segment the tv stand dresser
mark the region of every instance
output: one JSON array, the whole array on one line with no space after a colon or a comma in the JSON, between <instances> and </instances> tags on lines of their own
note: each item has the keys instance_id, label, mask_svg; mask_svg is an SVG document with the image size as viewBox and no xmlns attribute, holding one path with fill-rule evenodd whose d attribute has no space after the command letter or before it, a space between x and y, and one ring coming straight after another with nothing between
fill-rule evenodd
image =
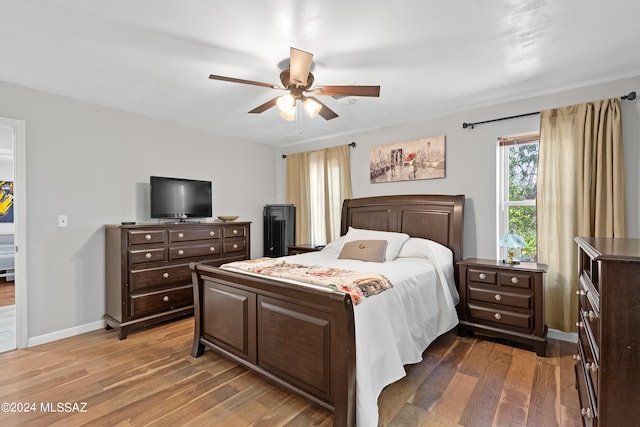
<instances>
[{"instance_id":1,"label":"tv stand dresser","mask_svg":"<svg viewBox=\"0 0 640 427\"><path fill-rule=\"evenodd\" d=\"M117 329L119 338L126 339L129 329L143 327L193 314L193 294L191 273L188 263L197 262L217 266L234 261L250 259L250 222L232 222L143 224L135 225L105 225L106 312L105 317L107 329Z\"/></svg>"}]
</instances>

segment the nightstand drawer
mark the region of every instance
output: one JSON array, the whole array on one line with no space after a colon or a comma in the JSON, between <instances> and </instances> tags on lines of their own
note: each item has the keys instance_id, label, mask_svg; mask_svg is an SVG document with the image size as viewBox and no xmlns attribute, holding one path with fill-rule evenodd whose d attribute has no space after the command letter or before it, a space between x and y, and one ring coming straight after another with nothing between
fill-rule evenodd
<instances>
[{"instance_id":1,"label":"nightstand drawer","mask_svg":"<svg viewBox=\"0 0 640 427\"><path fill-rule=\"evenodd\" d=\"M500 272L498 276L499 279L498 282L500 286L505 286L521 288L530 289L531 287L531 276L527 274L518 274L510 272Z\"/></svg>"},{"instance_id":2,"label":"nightstand drawer","mask_svg":"<svg viewBox=\"0 0 640 427\"><path fill-rule=\"evenodd\" d=\"M487 288L474 284L469 284L469 299L491 303L503 306L508 306L526 309L532 309L532 296L530 292L525 293L521 292L506 291L503 289L492 287L494 288Z\"/></svg>"},{"instance_id":3,"label":"nightstand drawer","mask_svg":"<svg viewBox=\"0 0 640 427\"><path fill-rule=\"evenodd\" d=\"M480 270L469 268L468 273L470 281L481 283L492 284L496 284L497 273L492 271Z\"/></svg>"},{"instance_id":4,"label":"nightstand drawer","mask_svg":"<svg viewBox=\"0 0 640 427\"><path fill-rule=\"evenodd\" d=\"M522 313L498 309L491 307L482 306L470 303L468 305L470 316L473 319L493 323L497 325L503 326L513 327L529 331L532 329L532 321L533 317L532 313Z\"/></svg>"}]
</instances>

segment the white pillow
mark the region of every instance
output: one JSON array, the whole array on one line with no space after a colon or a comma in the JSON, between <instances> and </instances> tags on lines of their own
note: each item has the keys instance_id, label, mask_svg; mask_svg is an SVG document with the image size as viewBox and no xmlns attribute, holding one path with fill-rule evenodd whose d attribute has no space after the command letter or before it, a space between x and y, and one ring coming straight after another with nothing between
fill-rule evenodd
<instances>
[{"instance_id":1,"label":"white pillow","mask_svg":"<svg viewBox=\"0 0 640 427\"><path fill-rule=\"evenodd\" d=\"M340 245L338 252L341 250L344 243L357 240L386 240L387 242L384 261L392 261L397 257L404 243L408 240L410 236L404 233L380 231L375 230L359 229L349 227L347 234L339 239L345 239Z\"/></svg>"},{"instance_id":2,"label":"white pillow","mask_svg":"<svg viewBox=\"0 0 640 427\"><path fill-rule=\"evenodd\" d=\"M453 262L453 254L451 250L445 246L441 244L431 240L420 238L410 238L404 243L397 257L418 258L426 258L434 261L440 264Z\"/></svg>"}]
</instances>

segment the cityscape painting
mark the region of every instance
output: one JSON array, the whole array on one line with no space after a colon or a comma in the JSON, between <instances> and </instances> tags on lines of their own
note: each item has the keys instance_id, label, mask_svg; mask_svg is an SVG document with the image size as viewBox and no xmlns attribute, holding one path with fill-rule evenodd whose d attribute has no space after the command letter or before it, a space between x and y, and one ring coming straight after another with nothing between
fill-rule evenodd
<instances>
[{"instance_id":1,"label":"cityscape painting","mask_svg":"<svg viewBox=\"0 0 640 427\"><path fill-rule=\"evenodd\" d=\"M445 135L428 137L390 144L371 147L370 152L370 182L374 183L441 178L445 178Z\"/></svg>"}]
</instances>

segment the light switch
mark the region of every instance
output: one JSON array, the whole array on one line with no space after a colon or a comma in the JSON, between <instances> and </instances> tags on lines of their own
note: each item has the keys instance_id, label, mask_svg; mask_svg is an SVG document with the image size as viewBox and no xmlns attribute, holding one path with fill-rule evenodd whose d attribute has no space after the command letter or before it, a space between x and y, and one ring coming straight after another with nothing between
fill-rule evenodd
<instances>
[{"instance_id":1,"label":"light switch","mask_svg":"<svg viewBox=\"0 0 640 427\"><path fill-rule=\"evenodd\" d=\"M67 227L68 225L68 216L66 215L59 215L58 218L58 227Z\"/></svg>"}]
</instances>

